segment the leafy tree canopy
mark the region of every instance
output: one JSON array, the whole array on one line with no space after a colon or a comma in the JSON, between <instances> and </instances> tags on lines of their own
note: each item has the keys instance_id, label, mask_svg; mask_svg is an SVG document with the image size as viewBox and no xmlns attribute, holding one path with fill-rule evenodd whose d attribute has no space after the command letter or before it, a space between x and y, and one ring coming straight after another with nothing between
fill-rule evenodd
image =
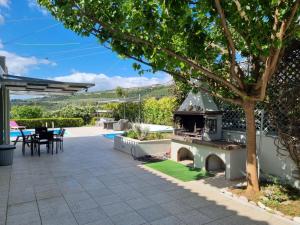
<instances>
[{"instance_id":1,"label":"leafy tree canopy","mask_svg":"<svg viewBox=\"0 0 300 225\"><path fill-rule=\"evenodd\" d=\"M263 0L235 0L231 1L209 0L120 0L113 1L109 0L37 0L40 4L44 6L58 19L63 22L65 26L84 36L94 35L103 44L125 57L129 57L150 65L153 72L161 70L183 79L187 79L191 77L212 83L210 87L212 94L228 99L233 99L235 103L241 103L241 99L263 100L265 96L265 89L268 81L276 68L277 62L283 51L282 45L300 33L298 20L299 16L299 0L282 1L278 0L267 1ZM247 72L245 66L240 61L247 61L247 67L251 72ZM139 64L133 64L136 69L144 70Z\"/></svg>"}]
</instances>

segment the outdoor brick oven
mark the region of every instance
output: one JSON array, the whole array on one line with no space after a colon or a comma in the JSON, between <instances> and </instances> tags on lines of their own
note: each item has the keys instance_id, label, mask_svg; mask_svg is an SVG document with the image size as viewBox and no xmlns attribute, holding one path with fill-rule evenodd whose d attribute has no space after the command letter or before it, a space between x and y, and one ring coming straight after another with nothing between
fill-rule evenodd
<instances>
[{"instance_id":1,"label":"outdoor brick oven","mask_svg":"<svg viewBox=\"0 0 300 225\"><path fill-rule=\"evenodd\" d=\"M187 97L179 108L174 114L174 124L175 122L174 136L171 143L171 159L178 161L190 161L192 166L210 171L225 171L225 175L226 179L235 179L243 177L245 176L246 155L245 146L238 144L222 140L222 112L219 110L212 97L206 93L200 92L196 93L190 92Z\"/></svg>"},{"instance_id":2,"label":"outdoor brick oven","mask_svg":"<svg viewBox=\"0 0 300 225\"><path fill-rule=\"evenodd\" d=\"M175 134L181 136L195 137L202 140L208 141L217 140L221 139L222 131L221 132L222 120L222 112L218 108L214 102L211 96L205 93L201 93L195 94L191 92L189 94L177 111L176 111L174 115L175 125L179 128L175 128Z\"/></svg>"}]
</instances>

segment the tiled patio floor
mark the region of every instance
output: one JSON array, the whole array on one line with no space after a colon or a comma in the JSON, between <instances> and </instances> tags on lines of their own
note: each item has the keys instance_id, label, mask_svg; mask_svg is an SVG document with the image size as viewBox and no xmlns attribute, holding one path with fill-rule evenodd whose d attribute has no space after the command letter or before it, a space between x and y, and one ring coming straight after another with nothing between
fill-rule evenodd
<instances>
[{"instance_id":1,"label":"tiled patio floor","mask_svg":"<svg viewBox=\"0 0 300 225\"><path fill-rule=\"evenodd\" d=\"M12 167L0 167L0 225L35 225L39 224L48 225L137 225L142 224L165 225L198 225L202 224L215 225L245 225L256 224L260 225L275 224L292 224L273 215L229 199L221 194L214 188L204 182L176 183L172 180L168 180L138 167L138 162L132 160L129 156L112 149L112 142L99 136L80 137L65 138L65 151L54 156L43 153L40 158L37 156L31 157L28 150L25 158L21 154L20 148L15 151L14 163Z\"/></svg>"}]
</instances>

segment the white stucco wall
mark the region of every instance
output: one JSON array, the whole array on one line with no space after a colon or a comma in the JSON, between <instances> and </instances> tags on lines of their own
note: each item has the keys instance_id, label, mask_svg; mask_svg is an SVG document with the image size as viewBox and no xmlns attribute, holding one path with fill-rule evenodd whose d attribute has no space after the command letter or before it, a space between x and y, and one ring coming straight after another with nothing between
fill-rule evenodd
<instances>
[{"instance_id":1,"label":"white stucco wall","mask_svg":"<svg viewBox=\"0 0 300 225\"><path fill-rule=\"evenodd\" d=\"M218 156L224 163L226 167L226 179L235 179L239 178L244 177L245 173L245 169L246 151L243 149L232 150L230 151L204 145L201 145L173 140L172 139L171 146L171 159L177 162L177 153L181 148L185 148L189 150L193 153L194 157L194 167L198 168L205 169L206 158L210 155L214 154Z\"/></svg>"},{"instance_id":2,"label":"white stucco wall","mask_svg":"<svg viewBox=\"0 0 300 225\"><path fill-rule=\"evenodd\" d=\"M260 170L265 174L269 174L273 175L278 176L288 181L293 185L298 188L300 188L300 181L293 178L293 172L297 169L294 163L289 157L285 157L278 155L276 149L278 148L274 144L275 136L267 136L263 134L261 140L261 145L260 142L260 136L258 131L257 133L257 151L259 156L260 162L259 161ZM223 138L227 140L238 141L236 142L246 143L246 136L245 132L227 130L223 130Z\"/></svg>"},{"instance_id":3,"label":"white stucco wall","mask_svg":"<svg viewBox=\"0 0 300 225\"><path fill-rule=\"evenodd\" d=\"M163 155L168 152L170 151L170 144L171 140L169 139L157 140L145 141L141 141L125 137L119 136L115 136L114 141L114 149L121 151L128 154L131 154L131 150L133 150L133 154L137 157L141 157L147 155Z\"/></svg>"}]
</instances>

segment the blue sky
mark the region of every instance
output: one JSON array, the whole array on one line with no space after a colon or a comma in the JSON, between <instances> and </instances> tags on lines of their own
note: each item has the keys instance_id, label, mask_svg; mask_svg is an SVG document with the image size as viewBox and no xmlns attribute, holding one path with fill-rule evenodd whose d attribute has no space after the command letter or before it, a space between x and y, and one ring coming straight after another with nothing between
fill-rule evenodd
<instances>
[{"instance_id":1,"label":"blue sky","mask_svg":"<svg viewBox=\"0 0 300 225\"><path fill-rule=\"evenodd\" d=\"M78 36L73 32L66 29L48 13L37 5L36 0L0 0L0 55L6 56L9 73L14 75L27 76L75 82L94 82L97 86L92 90L102 90L115 88L117 86L129 87L150 85L160 83L165 83L170 81L170 77L164 73L146 74L141 77L138 74L132 67L132 60L128 60L120 59L117 54L110 51L98 44L96 39L92 37L82 37Z\"/></svg>"}]
</instances>

